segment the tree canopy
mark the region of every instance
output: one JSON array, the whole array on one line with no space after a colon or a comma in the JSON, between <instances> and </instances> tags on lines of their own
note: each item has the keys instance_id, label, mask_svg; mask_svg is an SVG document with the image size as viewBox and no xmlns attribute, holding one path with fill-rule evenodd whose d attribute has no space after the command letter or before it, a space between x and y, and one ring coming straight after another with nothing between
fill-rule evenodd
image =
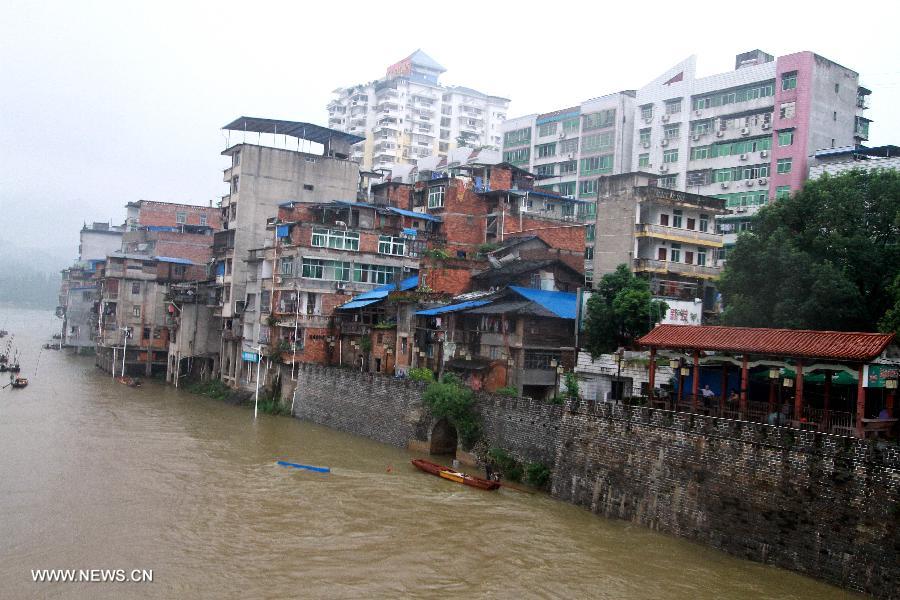
<instances>
[{"instance_id":1,"label":"tree canopy","mask_svg":"<svg viewBox=\"0 0 900 600\"><path fill-rule=\"evenodd\" d=\"M900 314L900 284L896 281L900 270L900 173L882 170L870 172L856 170L845 174L809 181L800 192L763 208L757 215L753 231L740 234L733 250L729 252L719 287L725 303L723 322L730 325L859 331L873 331L879 327L896 329Z\"/></svg>"},{"instance_id":2,"label":"tree canopy","mask_svg":"<svg viewBox=\"0 0 900 600\"><path fill-rule=\"evenodd\" d=\"M650 331L666 312L669 307L665 302L653 299L647 281L634 275L625 264L618 266L615 272L604 275L595 288L587 303L585 327L585 349L594 357L604 353L614 352L620 347L632 346L635 340Z\"/></svg>"}]
</instances>

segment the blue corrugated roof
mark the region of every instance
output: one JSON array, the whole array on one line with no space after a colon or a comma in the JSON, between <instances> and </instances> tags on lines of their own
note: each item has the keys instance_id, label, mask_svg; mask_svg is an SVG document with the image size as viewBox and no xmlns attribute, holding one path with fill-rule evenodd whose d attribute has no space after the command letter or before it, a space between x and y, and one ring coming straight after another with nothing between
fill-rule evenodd
<instances>
[{"instance_id":1,"label":"blue corrugated roof","mask_svg":"<svg viewBox=\"0 0 900 600\"><path fill-rule=\"evenodd\" d=\"M171 257L159 256L153 257L158 261L178 264L191 265L197 264L187 259Z\"/></svg>"},{"instance_id":2,"label":"blue corrugated roof","mask_svg":"<svg viewBox=\"0 0 900 600\"><path fill-rule=\"evenodd\" d=\"M362 294L356 296L349 302L337 308L340 310L358 308L371 304L386 298L391 291L406 291L418 287L418 275L406 278L398 283L393 283L382 285Z\"/></svg>"},{"instance_id":3,"label":"blue corrugated roof","mask_svg":"<svg viewBox=\"0 0 900 600\"><path fill-rule=\"evenodd\" d=\"M485 305L490 303L490 300L474 300L435 308L417 311L415 315L430 316L473 308Z\"/></svg>"},{"instance_id":4,"label":"blue corrugated roof","mask_svg":"<svg viewBox=\"0 0 900 600\"><path fill-rule=\"evenodd\" d=\"M560 317L566 319L575 319L576 315L577 297L575 293L543 290L513 286L509 286L510 289L527 299L539 305Z\"/></svg>"},{"instance_id":5,"label":"blue corrugated roof","mask_svg":"<svg viewBox=\"0 0 900 600\"><path fill-rule=\"evenodd\" d=\"M429 221L437 222L441 222L443 220L440 217L424 213L415 212L407 210L394 207L387 207L387 211L388 210L397 214Z\"/></svg>"}]
</instances>

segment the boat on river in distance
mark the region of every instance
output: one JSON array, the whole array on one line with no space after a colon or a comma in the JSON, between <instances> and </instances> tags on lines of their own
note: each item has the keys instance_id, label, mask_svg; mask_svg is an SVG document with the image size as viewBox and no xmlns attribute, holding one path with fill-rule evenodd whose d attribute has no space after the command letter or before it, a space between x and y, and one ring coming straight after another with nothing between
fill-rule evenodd
<instances>
[{"instance_id":1,"label":"boat on river in distance","mask_svg":"<svg viewBox=\"0 0 900 600\"><path fill-rule=\"evenodd\" d=\"M502 485L498 482L489 480L459 472L451 468L422 459L412 459L411 463L419 469L423 471L455 482L485 490L496 490Z\"/></svg>"}]
</instances>

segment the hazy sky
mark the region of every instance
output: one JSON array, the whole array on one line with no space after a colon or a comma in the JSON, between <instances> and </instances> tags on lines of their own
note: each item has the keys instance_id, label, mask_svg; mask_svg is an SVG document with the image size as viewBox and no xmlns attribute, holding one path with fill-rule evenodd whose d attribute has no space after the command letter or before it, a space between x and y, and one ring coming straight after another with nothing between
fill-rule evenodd
<instances>
[{"instance_id":1,"label":"hazy sky","mask_svg":"<svg viewBox=\"0 0 900 600\"><path fill-rule=\"evenodd\" d=\"M84 220L124 220L124 203L137 199L205 203L224 194L221 126L242 115L327 123L326 105L335 87L380 78L386 66L421 48L446 68L442 83L464 85L512 99L510 116L556 109L613 91L638 88L687 55L698 54L698 76L732 70L735 54L758 47L776 56L809 49L861 73L861 83L872 89L870 144L900 144L900 49L896 29L900 19L900 2L837 3L771 2L623 2L620 9L600 2L315 2L65 2L4 0L0 32L0 240L75 257L78 230Z\"/></svg>"}]
</instances>

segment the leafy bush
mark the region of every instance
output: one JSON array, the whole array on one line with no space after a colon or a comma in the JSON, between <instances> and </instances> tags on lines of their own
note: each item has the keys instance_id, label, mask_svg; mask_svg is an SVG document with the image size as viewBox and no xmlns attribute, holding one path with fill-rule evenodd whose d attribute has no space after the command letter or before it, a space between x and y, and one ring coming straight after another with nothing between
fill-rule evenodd
<instances>
[{"instance_id":1,"label":"leafy bush","mask_svg":"<svg viewBox=\"0 0 900 600\"><path fill-rule=\"evenodd\" d=\"M218 400L224 400L228 398L232 391L225 383L219 380L210 380L210 381L194 383L185 388L188 392L209 397Z\"/></svg>"},{"instance_id":2,"label":"leafy bush","mask_svg":"<svg viewBox=\"0 0 900 600\"><path fill-rule=\"evenodd\" d=\"M496 390L494 393L500 395L512 397L518 397L518 389L514 386L506 386Z\"/></svg>"},{"instance_id":3,"label":"leafy bush","mask_svg":"<svg viewBox=\"0 0 900 600\"><path fill-rule=\"evenodd\" d=\"M541 489L546 488L549 482L551 474L551 470L545 465L541 463L528 463L525 468L525 480L528 484Z\"/></svg>"},{"instance_id":4,"label":"leafy bush","mask_svg":"<svg viewBox=\"0 0 900 600\"><path fill-rule=\"evenodd\" d=\"M461 385L458 378L445 376L441 382L436 382L429 384L423 395L423 400L431 413L436 418L447 418L456 429L460 437L464 449L469 450L481 435L481 427L474 409L474 394L471 390Z\"/></svg>"},{"instance_id":5,"label":"leafy bush","mask_svg":"<svg viewBox=\"0 0 900 600\"><path fill-rule=\"evenodd\" d=\"M511 481L518 482L522 480L523 472L522 466L507 452L501 448L496 447L490 449L487 454L489 459L495 464L500 471L503 477Z\"/></svg>"},{"instance_id":6,"label":"leafy bush","mask_svg":"<svg viewBox=\"0 0 900 600\"><path fill-rule=\"evenodd\" d=\"M430 369L422 367L423 368L415 368L409 369L407 376L410 381L419 381L427 383L431 383L434 382L434 373Z\"/></svg>"},{"instance_id":7,"label":"leafy bush","mask_svg":"<svg viewBox=\"0 0 900 600\"><path fill-rule=\"evenodd\" d=\"M280 415L290 415L290 408L281 403L279 398L275 396L267 396L259 398L258 411L265 414ZM254 403L253 399L251 399L249 404L253 405Z\"/></svg>"},{"instance_id":8,"label":"leafy bush","mask_svg":"<svg viewBox=\"0 0 900 600\"><path fill-rule=\"evenodd\" d=\"M579 399L579 385L577 377L574 372L568 372L565 376L565 397L569 399Z\"/></svg>"}]
</instances>

